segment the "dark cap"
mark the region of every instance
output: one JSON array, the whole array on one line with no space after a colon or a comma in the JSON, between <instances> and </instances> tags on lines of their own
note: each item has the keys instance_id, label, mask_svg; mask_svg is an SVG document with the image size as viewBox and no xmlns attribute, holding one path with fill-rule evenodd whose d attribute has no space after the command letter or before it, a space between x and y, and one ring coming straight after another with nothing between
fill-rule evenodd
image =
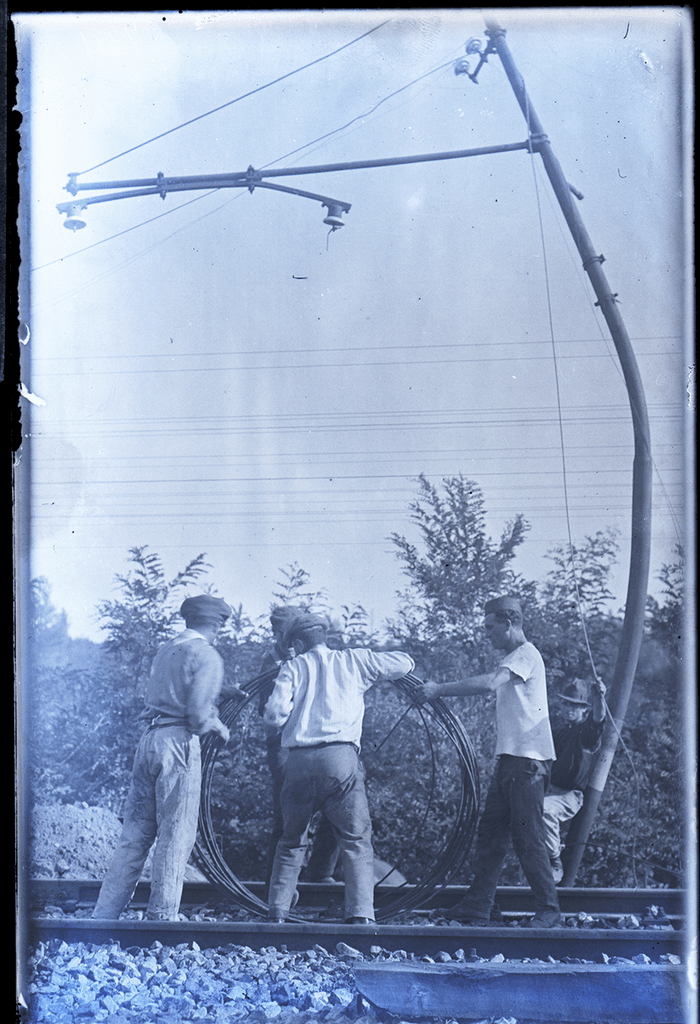
<instances>
[{"instance_id":1,"label":"dark cap","mask_svg":"<svg viewBox=\"0 0 700 1024\"><path fill-rule=\"evenodd\" d=\"M270 612L270 622L273 629L282 633L287 629L296 618L303 614L303 609L295 606L277 606Z\"/></svg>"},{"instance_id":2,"label":"dark cap","mask_svg":"<svg viewBox=\"0 0 700 1024\"><path fill-rule=\"evenodd\" d=\"M505 596L487 601L484 606L484 612L486 615L501 612L518 612L522 617L522 607L520 601L516 598Z\"/></svg>"},{"instance_id":3,"label":"dark cap","mask_svg":"<svg viewBox=\"0 0 700 1024\"><path fill-rule=\"evenodd\" d=\"M303 613L295 618L286 630L284 637L284 642L290 646L295 639L302 637L313 629L321 628L325 634L329 627L328 619L324 616L312 613Z\"/></svg>"},{"instance_id":4,"label":"dark cap","mask_svg":"<svg viewBox=\"0 0 700 1024\"><path fill-rule=\"evenodd\" d=\"M180 613L186 622L192 621L222 626L231 615L231 609L224 600L208 595L200 595L188 598L181 604Z\"/></svg>"},{"instance_id":5,"label":"dark cap","mask_svg":"<svg viewBox=\"0 0 700 1024\"><path fill-rule=\"evenodd\" d=\"M587 681L580 679L574 679L573 681L566 683L558 693L558 696L565 701L577 705L590 707L590 686Z\"/></svg>"}]
</instances>

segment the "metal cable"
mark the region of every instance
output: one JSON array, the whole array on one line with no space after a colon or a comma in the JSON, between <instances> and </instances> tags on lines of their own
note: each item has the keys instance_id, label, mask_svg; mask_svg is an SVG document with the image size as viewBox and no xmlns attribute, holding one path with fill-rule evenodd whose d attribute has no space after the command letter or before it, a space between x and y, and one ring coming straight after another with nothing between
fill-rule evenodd
<instances>
[{"instance_id":1,"label":"metal cable","mask_svg":"<svg viewBox=\"0 0 700 1024\"><path fill-rule=\"evenodd\" d=\"M400 679L392 681L397 690L418 712L425 728L433 764L433 779L429 803L432 799L435 781L435 756L430 728L436 727L450 740L456 751L459 769L459 800L454 822L441 849L422 867L416 878L377 896L375 904L376 919L382 921L423 905L436 890L448 884L463 863L470 849L476 829L480 800L479 777L475 753L463 725L440 699L419 705L414 698L416 687L422 682L415 675L409 674ZM209 734L202 740L202 786L199 817L199 833L193 852L193 860L205 877L243 909L259 916L267 917L267 904L255 896L238 878L223 857L216 835L211 810L211 792L213 776L223 744L217 736ZM231 699L223 703L219 712L220 719L230 730L245 708L263 693L279 671L275 668L254 678L242 687L249 696L244 699ZM289 920L304 920L290 914ZM423 827L427 809L418 830Z\"/></svg>"}]
</instances>

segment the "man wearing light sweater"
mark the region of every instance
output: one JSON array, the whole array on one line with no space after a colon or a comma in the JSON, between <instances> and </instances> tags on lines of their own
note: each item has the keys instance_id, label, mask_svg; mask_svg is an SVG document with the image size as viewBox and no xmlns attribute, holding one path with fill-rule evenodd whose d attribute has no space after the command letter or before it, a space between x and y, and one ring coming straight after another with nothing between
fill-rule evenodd
<instances>
[{"instance_id":1,"label":"man wearing light sweater","mask_svg":"<svg viewBox=\"0 0 700 1024\"><path fill-rule=\"evenodd\" d=\"M284 829L275 854L269 889L268 918L282 923L289 912L304 857L311 818L321 808L334 828L344 870L346 923L365 924L374 920L374 862L371 838L371 822L365 787L364 772L359 756L364 712L364 693L380 679L399 679L414 670L413 658L401 652L376 652L366 649L330 650L326 643L327 619L307 613L291 623L284 641L297 655L283 665L264 710L264 721L271 730L281 730L282 747L289 751L281 794Z\"/></svg>"}]
</instances>

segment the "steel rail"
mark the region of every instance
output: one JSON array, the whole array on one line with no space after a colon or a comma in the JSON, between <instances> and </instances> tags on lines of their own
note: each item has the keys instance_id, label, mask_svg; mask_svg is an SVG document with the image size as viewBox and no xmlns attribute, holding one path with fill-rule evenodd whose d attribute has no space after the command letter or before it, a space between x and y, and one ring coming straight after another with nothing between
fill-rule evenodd
<instances>
[{"instance_id":1,"label":"steel rail","mask_svg":"<svg viewBox=\"0 0 700 1024\"><path fill-rule=\"evenodd\" d=\"M683 918L688 894L682 889L645 889L557 887L562 913L585 913L609 918L641 914L649 905L660 905L674 924ZM101 883L98 879L33 879L29 886L31 905L36 908L51 905L70 909L79 906L88 907L96 902ZM300 882L298 910L325 908L342 894L342 884ZM497 889L495 901L505 916L515 916L532 910L532 896L528 886L504 886ZM182 908L207 905L220 906L226 898L219 888L208 881L188 881L183 885ZM436 906L449 907L456 905L467 892L467 885L449 885L435 893L421 905L420 912L428 912ZM146 906L150 893L150 882L141 880L137 886L131 906L141 908ZM262 900L265 884L260 881L244 881L245 889ZM379 885L375 891L378 896L390 895L393 887Z\"/></svg>"},{"instance_id":2,"label":"steel rail","mask_svg":"<svg viewBox=\"0 0 700 1024\"><path fill-rule=\"evenodd\" d=\"M171 946L195 943L202 949L234 945L259 950L271 946L283 946L288 950L305 950L317 945L332 953L340 941L365 955L371 955L378 948L392 952L401 951L419 956L447 953L453 956L461 950L487 959L501 953L505 959L548 958L564 961L577 958L601 962L604 958L648 956L653 963L668 955L684 956L687 935L681 929L659 930L560 927L543 931L518 927L492 927L482 928L435 925L423 926L390 924L358 925L294 921L279 925L266 922L168 921L127 920L109 921L70 917L50 918L34 916L28 921L27 936L31 945L54 940L75 943L107 944L117 942L124 948L135 947L148 948L156 942Z\"/></svg>"}]
</instances>

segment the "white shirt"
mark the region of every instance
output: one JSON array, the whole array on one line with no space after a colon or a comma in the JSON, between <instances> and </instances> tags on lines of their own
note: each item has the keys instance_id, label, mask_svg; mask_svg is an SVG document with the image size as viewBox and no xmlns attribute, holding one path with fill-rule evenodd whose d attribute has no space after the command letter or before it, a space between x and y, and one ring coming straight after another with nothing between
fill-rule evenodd
<instances>
[{"instance_id":1,"label":"white shirt","mask_svg":"<svg viewBox=\"0 0 700 1024\"><path fill-rule=\"evenodd\" d=\"M541 760L552 760L556 758L548 710L545 666L539 651L527 641L501 659L500 667L509 669L515 677L497 686L496 697L497 741L496 754L504 754Z\"/></svg>"},{"instance_id":2,"label":"white shirt","mask_svg":"<svg viewBox=\"0 0 700 1024\"><path fill-rule=\"evenodd\" d=\"M364 693L381 678L398 679L414 670L415 664L411 657L401 652L375 652L365 649L332 650L321 644L283 664L263 713L264 721L270 726L282 730L282 747L286 748L334 742L348 742L360 747L364 710Z\"/></svg>"}]
</instances>

